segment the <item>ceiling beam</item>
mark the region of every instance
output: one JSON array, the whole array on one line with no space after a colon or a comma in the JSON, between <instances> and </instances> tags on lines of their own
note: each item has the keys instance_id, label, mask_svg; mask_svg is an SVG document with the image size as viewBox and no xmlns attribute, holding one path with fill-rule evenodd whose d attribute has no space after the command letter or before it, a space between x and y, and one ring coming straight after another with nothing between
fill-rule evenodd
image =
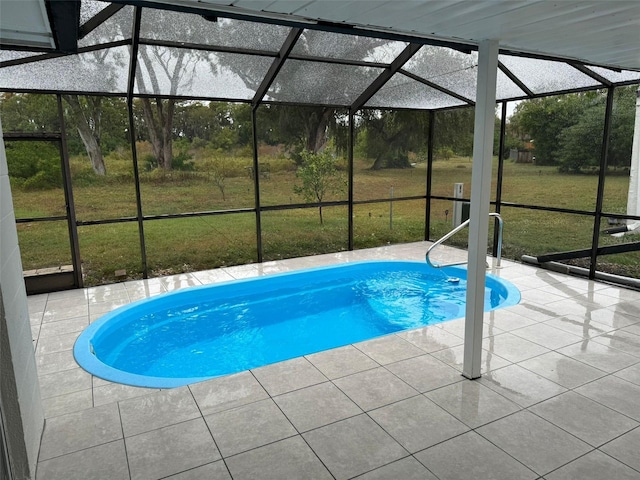
<instances>
[{"instance_id":1,"label":"ceiling beam","mask_svg":"<svg viewBox=\"0 0 640 480\"><path fill-rule=\"evenodd\" d=\"M401 68L399 72L412 79L432 88L445 94L455 98L471 106L475 106L475 102L470 99L459 94L442 86L432 82L426 79Z\"/></svg>"},{"instance_id":2,"label":"ceiling beam","mask_svg":"<svg viewBox=\"0 0 640 480\"><path fill-rule=\"evenodd\" d=\"M401 69L404 65L423 45L419 44L411 43L397 56L387 69L385 69L353 103L350 107L350 111L353 113L363 107L369 99L374 96L376 92L390 80L393 75Z\"/></svg>"},{"instance_id":3,"label":"ceiling beam","mask_svg":"<svg viewBox=\"0 0 640 480\"><path fill-rule=\"evenodd\" d=\"M300 28L293 28L285 40L277 56L274 60L253 97L252 104L253 108L256 108L262 101L268 90L272 84L288 56L292 50L304 30Z\"/></svg>"},{"instance_id":4,"label":"ceiling beam","mask_svg":"<svg viewBox=\"0 0 640 480\"><path fill-rule=\"evenodd\" d=\"M73 53L77 51L78 47L79 24L80 16L80 2L72 0L46 0L46 4L52 32L56 45L56 50L65 53Z\"/></svg>"},{"instance_id":5,"label":"ceiling beam","mask_svg":"<svg viewBox=\"0 0 640 480\"><path fill-rule=\"evenodd\" d=\"M530 89L512 72L501 62L499 60L498 64L498 68L529 97L534 97L535 93Z\"/></svg>"},{"instance_id":6,"label":"ceiling beam","mask_svg":"<svg viewBox=\"0 0 640 480\"><path fill-rule=\"evenodd\" d=\"M78 48L76 52L68 52L64 53L58 52L50 52L32 56L9 60L0 62L0 68L39 62L52 59L69 56L77 53L78 54L105 49L128 45L132 43L131 42L130 38L125 40L122 40Z\"/></svg>"},{"instance_id":7,"label":"ceiling beam","mask_svg":"<svg viewBox=\"0 0 640 480\"><path fill-rule=\"evenodd\" d=\"M578 62L568 61L567 63L574 68L578 70L584 74L601 83L607 87L611 87L613 83L604 77L586 67L586 66Z\"/></svg>"},{"instance_id":8,"label":"ceiling beam","mask_svg":"<svg viewBox=\"0 0 640 480\"><path fill-rule=\"evenodd\" d=\"M110 4L79 27L78 40L83 38L102 24L125 6L126 5L120 4Z\"/></svg>"}]
</instances>

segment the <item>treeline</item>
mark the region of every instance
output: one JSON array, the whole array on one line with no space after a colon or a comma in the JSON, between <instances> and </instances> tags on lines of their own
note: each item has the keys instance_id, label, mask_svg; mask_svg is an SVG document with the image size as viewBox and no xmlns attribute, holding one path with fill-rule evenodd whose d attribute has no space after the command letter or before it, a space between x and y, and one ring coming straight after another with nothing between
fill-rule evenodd
<instances>
[{"instance_id":1,"label":"treeline","mask_svg":"<svg viewBox=\"0 0 640 480\"><path fill-rule=\"evenodd\" d=\"M206 148L228 153L249 152L253 141L251 105L238 103L182 101L144 98L134 100L135 141L148 141L152 145L153 155L145 161L155 167L167 170L184 168L189 165L184 148L177 154L173 151L176 144L191 149ZM304 151L316 153L328 149L339 155L346 155L349 138L346 111L325 107L310 107L266 104L257 109L257 136L260 144L281 146L296 163L301 164ZM72 156L87 153L95 175L105 175L107 170L103 157L118 149L129 148L131 140L126 103L123 98L70 95L62 95L69 152ZM429 113L421 111L362 110L355 118L356 154L372 160L371 169L410 167L409 152L426 159ZM60 132L60 127L55 97L50 95L4 93L0 98L3 128L7 132ZM438 113L436 117L436 148L470 156L473 136L473 109L464 108ZM34 158L31 167L38 169ZM24 173L32 170L23 168Z\"/></svg>"},{"instance_id":2,"label":"treeline","mask_svg":"<svg viewBox=\"0 0 640 480\"><path fill-rule=\"evenodd\" d=\"M143 159L145 168L171 170L189 169L192 165L190 152L205 148L223 155L251 156L253 138L251 105L243 103L181 101L155 98L137 98L134 102L135 141L148 141L152 152ZM593 170L599 166L603 133L606 91L590 92L549 97L520 102L509 121L503 157L507 156L511 148L526 148L528 141L533 147L537 165L557 165L560 171L575 173ZM316 153L327 150L339 156L346 156L349 139L346 111L332 108L265 104L257 109L257 136L259 144L276 146L300 166L303 152ZM428 149L427 134L430 115L425 111L371 109L359 111L355 118L355 151L357 156L370 159L372 169L407 168L416 161L425 161ZM70 155L88 155L94 175L106 175L105 156L117 150L129 149L132 141L125 99L117 97L63 95L63 107ZM60 132L56 96L48 95L3 93L0 97L3 131L8 132ZM435 113L435 135L433 148L437 159L445 160L454 155L467 156L472 155L474 108L459 108ZM616 88L608 162L611 167L629 166L635 111L635 87ZM44 165L33 152L33 147L14 141L10 146L14 151L11 157L21 164L12 170L24 176L24 181L39 174L37 185L58 178L54 167ZM496 117L495 155L499 144L499 121Z\"/></svg>"},{"instance_id":3,"label":"treeline","mask_svg":"<svg viewBox=\"0 0 640 480\"><path fill-rule=\"evenodd\" d=\"M604 126L607 91L593 91L589 92L548 97L522 102L517 106L509 124L510 134L522 140L529 140L533 143L536 165L556 165L561 172L576 173L595 171L600 163ZM628 167L630 163L635 113L636 86L615 89L608 161L610 167Z\"/></svg>"}]
</instances>

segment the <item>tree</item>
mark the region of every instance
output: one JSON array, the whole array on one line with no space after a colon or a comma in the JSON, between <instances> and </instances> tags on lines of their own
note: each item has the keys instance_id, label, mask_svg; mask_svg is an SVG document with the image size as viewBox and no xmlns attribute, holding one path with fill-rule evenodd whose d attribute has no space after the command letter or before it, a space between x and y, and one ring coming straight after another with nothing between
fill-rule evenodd
<instances>
[{"instance_id":1,"label":"tree","mask_svg":"<svg viewBox=\"0 0 640 480\"><path fill-rule=\"evenodd\" d=\"M634 127L636 112L636 93L638 88L637 84L632 86L619 88L615 89L615 101L613 107L613 113L611 131L611 137L608 155L608 164L614 166L630 166Z\"/></svg>"},{"instance_id":2,"label":"tree","mask_svg":"<svg viewBox=\"0 0 640 480\"><path fill-rule=\"evenodd\" d=\"M600 163L607 90L550 97L521 102L511 120L510 126L522 136L530 136L535 144L536 164L558 165L560 171L578 173L588 167L597 167ZM629 165L635 115L635 87L615 88L608 164L612 166L624 166Z\"/></svg>"},{"instance_id":3,"label":"tree","mask_svg":"<svg viewBox=\"0 0 640 480\"><path fill-rule=\"evenodd\" d=\"M280 105L266 105L260 109L267 114L260 117L261 121L266 123L268 131L268 143L281 143L285 145L292 151L294 158L297 162L301 161L300 152L307 151L316 153L324 149L328 141L330 128L335 124L336 113L335 109L327 107L319 107Z\"/></svg>"},{"instance_id":4,"label":"tree","mask_svg":"<svg viewBox=\"0 0 640 480\"><path fill-rule=\"evenodd\" d=\"M65 114L69 126L67 140L70 154L78 154L82 152L83 146L90 158L94 172L101 175L106 173L103 157L103 142L109 151L126 141L122 127L125 116L123 99L92 96L62 95L66 105ZM20 94L5 93L0 97L2 106L3 128L7 131L34 132L60 132L60 126L56 101L54 95ZM72 126L76 127L80 137L74 135Z\"/></svg>"},{"instance_id":5,"label":"tree","mask_svg":"<svg viewBox=\"0 0 640 480\"><path fill-rule=\"evenodd\" d=\"M474 108L464 107L437 112L436 111L434 131L435 135L434 142L434 150L444 147L450 148L455 154L463 156L471 156L473 150L474 118L475 112Z\"/></svg>"},{"instance_id":6,"label":"tree","mask_svg":"<svg viewBox=\"0 0 640 480\"><path fill-rule=\"evenodd\" d=\"M322 202L327 194L341 192L344 186L344 180L342 175L338 168L337 160L330 152L326 151L319 153L310 152L305 150L301 152L302 164L297 170L296 175L302 181L302 185L294 185L294 192L299 195L303 196L308 202L318 202L320 224L323 224Z\"/></svg>"},{"instance_id":7,"label":"tree","mask_svg":"<svg viewBox=\"0 0 640 480\"><path fill-rule=\"evenodd\" d=\"M0 93L0 112L2 115L2 127L5 132L51 133L60 131L60 126L55 96L49 95L12 93Z\"/></svg>"},{"instance_id":8,"label":"tree","mask_svg":"<svg viewBox=\"0 0 640 480\"><path fill-rule=\"evenodd\" d=\"M586 104L582 112L573 124L561 133L558 157L561 171L578 173L586 167L597 167L600 163L607 93L603 91ZM624 88L619 88L614 91L614 99L608 156L607 160L609 166L629 166L630 162L635 116L635 96L636 86Z\"/></svg>"},{"instance_id":9,"label":"tree","mask_svg":"<svg viewBox=\"0 0 640 480\"><path fill-rule=\"evenodd\" d=\"M179 94L187 94L192 88L198 77L205 71L201 65L214 63L215 55L211 52L181 48L147 45L141 45L139 52L136 74L137 89L143 94L158 95L154 98L144 96L140 100L144 125L158 166L166 170L172 169L173 154L174 118L177 102L175 98L162 99L160 95L175 97ZM194 20L187 22L177 13L163 10L149 9L143 17L141 36L160 40L167 39L167 33L176 31L175 24L180 24L180 36L186 41L206 44L211 40L212 24L195 15L189 18Z\"/></svg>"},{"instance_id":10,"label":"tree","mask_svg":"<svg viewBox=\"0 0 640 480\"><path fill-rule=\"evenodd\" d=\"M122 142L126 140L122 126L125 118L124 111L125 102L121 99L110 99L99 96L80 96L76 94L67 94L62 96L69 107L67 114L72 123L76 128L91 163L94 173L101 175L106 175L103 138L105 134ZM119 72L126 67L129 59L115 49L106 48L94 50L78 56L80 70L73 73L87 79L93 79L98 84L115 90ZM117 21L106 21L98 28L92 31L84 41L99 44L111 41L126 35L123 31L123 25Z\"/></svg>"},{"instance_id":11,"label":"tree","mask_svg":"<svg viewBox=\"0 0 640 480\"><path fill-rule=\"evenodd\" d=\"M599 102L584 109L575 123L564 129L558 136L559 143L556 157L558 162L558 168L560 172L580 173L582 168L590 166L596 167L600 162L604 122L604 105Z\"/></svg>"},{"instance_id":12,"label":"tree","mask_svg":"<svg viewBox=\"0 0 640 480\"><path fill-rule=\"evenodd\" d=\"M374 159L371 169L376 170L384 168L407 168L411 166L408 157L409 150L423 150L426 146L426 136L428 125L428 116L426 112L399 110L390 111L370 110L363 110L361 114L362 127L366 132L364 147L367 156Z\"/></svg>"},{"instance_id":13,"label":"tree","mask_svg":"<svg viewBox=\"0 0 640 480\"><path fill-rule=\"evenodd\" d=\"M82 96L69 94L62 96L70 108L70 118L75 126L81 139L91 163L94 173L101 175L106 175L106 169L104 161L105 143L108 151L114 149L117 145L126 142L125 132L122 126L126 124L125 119L125 102L121 99L96 96Z\"/></svg>"},{"instance_id":14,"label":"tree","mask_svg":"<svg viewBox=\"0 0 640 480\"><path fill-rule=\"evenodd\" d=\"M349 104L355 99L354 92L350 90L350 82L340 80L344 74L344 66L337 64L288 60L268 91L266 100L280 102L300 102L303 98L311 103ZM268 112L270 118L260 117L269 123L269 131L271 138L275 137L292 150L295 158L303 150L317 153L326 147L330 133L338 116L334 108L319 106L270 105L261 107L258 111ZM388 41L373 38L350 36L339 37L313 30L306 30L295 45L295 55L343 58L377 61L384 52L379 51ZM217 63L212 63L212 70L217 74L231 72L239 77L247 88L255 92L263 81L265 72L264 65L251 56L241 57L216 53ZM264 45L281 46L291 29L258 24L251 25L250 35ZM246 23L229 20L219 20L216 25L221 38L234 38L247 36ZM358 71L359 76L374 80L379 73L377 69L363 68ZM318 83L317 78L328 79L323 83Z\"/></svg>"},{"instance_id":15,"label":"tree","mask_svg":"<svg viewBox=\"0 0 640 480\"><path fill-rule=\"evenodd\" d=\"M381 111L369 110L362 115L362 126L365 131L365 153L374 159L371 169L409 167L408 155L409 151L424 151L427 147L428 116L426 112L410 111ZM413 73L419 74L427 78L449 76L454 79L471 72L475 66L475 57L453 49L439 47L423 46L411 59L405 67ZM445 148L463 155L470 155L472 150L474 115L474 108L460 108L439 112L435 116L435 127L434 150ZM466 69L460 70L461 60Z\"/></svg>"},{"instance_id":16,"label":"tree","mask_svg":"<svg viewBox=\"0 0 640 480\"><path fill-rule=\"evenodd\" d=\"M559 153L562 132L576 123L582 114L586 106L597 97L598 93L592 92L562 95L541 98L521 102L516 108L511 120L518 131L525 133L532 139L535 149L536 163L542 165L558 165L560 161Z\"/></svg>"}]
</instances>

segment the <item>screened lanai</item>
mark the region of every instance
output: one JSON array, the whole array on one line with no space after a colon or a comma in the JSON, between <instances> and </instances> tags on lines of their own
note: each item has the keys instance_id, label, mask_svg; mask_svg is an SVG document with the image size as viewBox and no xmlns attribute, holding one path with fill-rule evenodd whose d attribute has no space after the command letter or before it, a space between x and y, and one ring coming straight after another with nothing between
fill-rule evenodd
<instances>
[{"instance_id":1,"label":"screened lanai","mask_svg":"<svg viewBox=\"0 0 640 480\"><path fill-rule=\"evenodd\" d=\"M240 222L245 228L227 230L226 222L203 235L219 236L223 230L227 245L242 245L237 258L215 259L205 267L351 249L390 243L437 238L448 231L453 183L439 183L433 168L438 130L460 128L446 122L446 111L474 108L479 56L475 45L388 33L356 32L333 24L290 25L229 14L217 14L188 7L165 5L168 10L112 3L80 1L78 40L67 52L43 52L36 48L20 50L0 49L0 91L10 93L47 95L58 104L58 118L41 122L35 133L22 131L19 122L3 121L5 142L48 142L60 149L62 160L62 191L67 209L43 214L47 209L17 209L22 249L43 248L34 237L45 234L50 226L58 241L58 264L24 261L31 292L112 281L117 270L132 278L146 277L162 270L162 249L153 238L171 235L161 226L171 222L183 232L199 220ZM245 184L254 195L218 204L193 201L187 208L159 206L139 176L146 166L132 138L140 139L143 128L134 111L134 103L142 99L159 110L158 130L171 125L161 107L175 109L176 102L230 102L251 106L251 164L243 168L249 172ZM346 187L339 194L313 201L290 193L288 201L272 193L278 178L277 173L249 174L271 166L258 147L268 134L261 127L260 112L272 107L299 109L308 116L331 111L342 135ZM68 137L76 127L64 114L68 98L120 97L128 102L128 117L120 120L131 150L125 213L94 213L69 162ZM609 91L640 82L640 72L503 50L499 51L496 94L503 143L508 109L525 99L589 91ZM389 177L383 194L360 181L354 163L358 124L363 112L375 116L382 112L423 111L423 152L413 176L422 179L407 189L396 185L401 180ZM603 175L595 180L589 209L524 201L502 193L505 184L503 154L493 170L492 209L508 217L518 217L523 209L543 210L553 225L580 222L580 240L549 247L552 251L518 252L530 256L565 250L581 250L590 277L596 275L602 226L607 219L639 220L621 211L608 211L605 199L606 148L600 156ZM338 225L317 244L296 249L284 239L285 211L311 217L320 204L329 216L337 218ZM117 242L130 247L117 253L130 257L99 280L83 277L81 264L87 269L94 259L83 245L91 242L93 231L112 229L114 238L103 243L106 252ZM406 235L380 235L367 242L367 220L382 217L393 231L393 205L396 209L396 231L403 220L403 205L412 219ZM602 142L606 142L613 109L613 96L602 116ZM468 184L461 201L469 201L470 164L460 179ZM507 226L504 244L509 245L511 232ZM195 262L186 256L185 267ZM202 256L195 248L190 256ZM495 150L505 150L502 142Z\"/></svg>"},{"instance_id":2,"label":"screened lanai","mask_svg":"<svg viewBox=\"0 0 640 480\"><path fill-rule=\"evenodd\" d=\"M149 452L135 452L128 437L125 451L119 407L123 413L127 403L111 397L104 408L94 403L101 387L73 363L54 365L51 355L34 355L27 319L29 317L21 270L27 270L26 286L35 292L436 238L451 230L453 209L461 202L470 203L470 292L478 292L484 275L486 236L480 226L490 208L505 218L504 255L543 263L546 254L581 255L581 272L598 279L605 258L619 258L626 267L635 262L635 241L601 234L611 224L640 219L626 210L627 170L607 174L617 119L617 94L640 83L636 2L168 1L83 2L28 1L0 3L0 90L4 101L0 120L10 168L0 161L2 216L0 217L0 346L4 374L0 398L0 470L24 478L45 478L52 467L59 467L60 478L87 460L110 476L124 464L124 478L138 478L135 462ZM546 366L486 363L485 383L460 381L480 376L482 310L472 300L466 323L456 325L455 343L442 342L442 351L447 358L455 352L455 370L447 372L461 386L520 396L522 386L536 390L534 403L569 388L637 419L634 335L635 292L605 288L590 281L534 274L525 306L512 316L528 324L566 312L544 309L552 290L559 308L578 297L584 336L566 340L569 331L545 339L546 356L562 358L553 371L581 369L583 388L551 376ZM606 97L597 120L599 133L584 139L599 153L590 176L556 176L549 167L532 164L519 168L502 145L516 104L551 95L594 93ZM328 108L334 123L316 130L326 133L345 185L318 201L296 193L299 166L269 138L281 118L300 124ZM230 148L219 140L208 157L196 158L181 141L188 127L187 106L238 105L233 122L218 111L245 141ZM554 465L531 465L525 458L535 446L549 459L566 443L567 436L550 438L550 426L516 424L502 446L532 469L531 479L601 454L577 448ZM368 140L380 151L389 137L370 135L362 126L390 115L412 114L422 145L405 154L403 168L374 169ZM67 307L83 295L82 320L88 325L94 312L85 294L103 295L110 307L121 301L108 286L29 297L31 311L46 308L30 329L39 333L52 328L44 326L46 314L56 328L70 325L75 309ZM83 152L74 104L99 105L118 137L106 160L106 175ZM176 108L176 128L163 133L173 138L174 158L194 169L161 168L147 125ZM172 447L201 437L190 431L152 444L168 446L160 477L200 466ZM591 342L591 307L597 308L619 338L604 334ZM117 442L94 434L97 419L115 416ZM538 442L515 452L511 440L523 429L542 432ZM441 139L447 133L467 140L452 162ZM500 424L531 416L529 393L516 400L520 411ZM491 358L504 339L514 339L513 326L500 338L489 337ZM15 165L33 165L39 168L16 183ZM588 378L584 365L607 371L603 381ZM154 392L152 400L161 403L181 393ZM466 125L455 113L482 112ZM106 452L103 466L93 448L123 448ZM378 463L343 476L375 473ZM283 455L267 455L280 465L290 465ZM55 188L25 188L56 180ZM464 194L452 196L453 185L464 184ZM358 445L352 453L364 456L369 446ZM539 186L537 195L527 195L527 184ZM79 442L51 454L68 439ZM22 19L41 20L41 31ZM500 132L491 154L491 131ZM64 390L76 376L83 385ZM469 460L466 444L457 459ZM299 436L285 442L305 446ZM534 270L517 264L511 272ZM409 408L410 424L419 409ZM501 375L519 371L512 381ZM11 97L14 110L3 109ZM561 196L550 195L560 184ZM506 464L501 456L492 467Z\"/></svg>"}]
</instances>

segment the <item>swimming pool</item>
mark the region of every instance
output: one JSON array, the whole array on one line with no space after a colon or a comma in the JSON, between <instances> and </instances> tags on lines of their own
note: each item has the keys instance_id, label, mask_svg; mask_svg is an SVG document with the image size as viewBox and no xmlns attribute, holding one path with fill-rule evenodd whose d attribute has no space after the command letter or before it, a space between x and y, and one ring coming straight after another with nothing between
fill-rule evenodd
<instances>
[{"instance_id":1,"label":"swimming pool","mask_svg":"<svg viewBox=\"0 0 640 480\"><path fill-rule=\"evenodd\" d=\"M369 261L336 265L185 289L132 303L108 313L90 325L79 337L74 346L74 357L83 368L96 376L115 382L140 386L164 388L179 386L353 343L396 332L462 317L465 311L466 270L459 267L432 268L421 262L393 261ZM519 303L521 293L510 283L487 273L485 300L485 311Z\"/></svg>"}]
</instances>

